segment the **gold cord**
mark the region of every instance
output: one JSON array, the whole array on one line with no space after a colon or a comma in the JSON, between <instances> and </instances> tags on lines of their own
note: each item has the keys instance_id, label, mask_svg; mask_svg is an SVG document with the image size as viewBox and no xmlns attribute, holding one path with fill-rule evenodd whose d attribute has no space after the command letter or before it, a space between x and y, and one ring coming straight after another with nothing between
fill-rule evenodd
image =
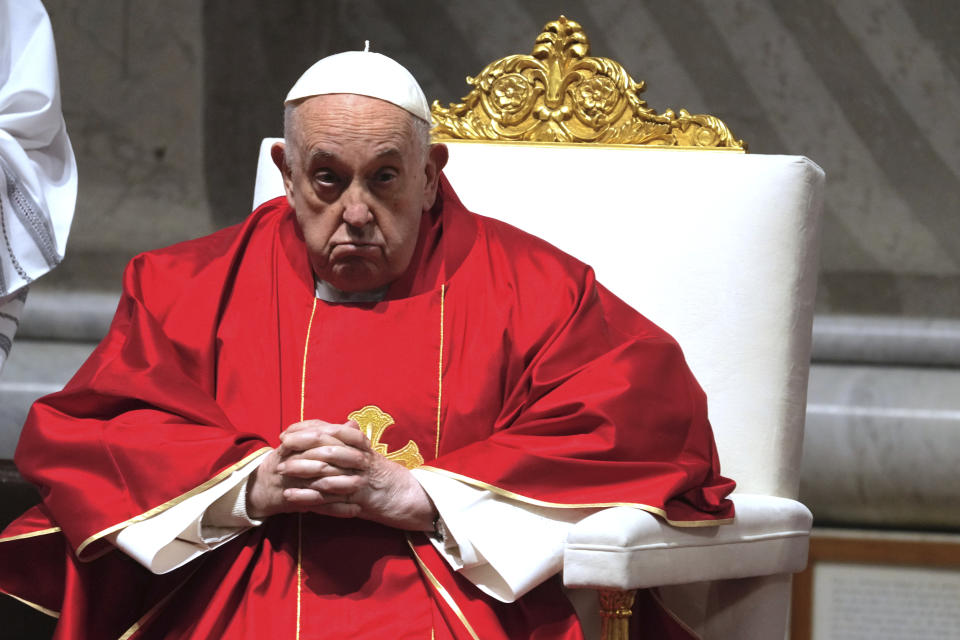
<instances>
[{"instance_id":1,"label":"gold cord","mask_svg":"<svg viewBox=\"0 0 960 640\"><path fill-rule=\"evenodd\" d=\"M296 639L299 640L301 627L301 606L302 584L302 514L298 513L297 516L298 521L297 524L298 533L297 540L297 579L296 624ZM300 409L300 421L304 420L305 413L304 409L305 403L306 371L308 351L312 326L317 305L317 298L314 297L306 334L302 367Z\"/></svg>"},{"instance_id":2,"label":"gold cord","mask_svg":"<svg viewBox=\"0 0 960 640\"><path fill-rule=\"evenodd\" d=\"M440 293L440 322L439 331L440 341L438 361L438 381L437 404L436 425L435 458L439 456L439 448L441 424L442 398L443 351L444 347L444 321L445 299L445 284L442 283Z\"/></svg>"}]
</instances>

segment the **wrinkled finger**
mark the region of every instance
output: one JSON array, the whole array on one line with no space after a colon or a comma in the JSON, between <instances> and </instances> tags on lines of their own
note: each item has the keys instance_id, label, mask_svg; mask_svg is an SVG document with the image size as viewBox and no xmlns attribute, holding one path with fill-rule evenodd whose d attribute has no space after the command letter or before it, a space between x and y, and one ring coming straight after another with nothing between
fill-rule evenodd
<instances>
[{"instance_id":1,"label":"wrinkled finger","mask_svg":"<svg viewBox=\"0 0 960 640\"><path fill-rule=\"evenodd\" d=\"M366 461L367 453L352 447L340 445L342 446L323 446L310 449L297 455L289 460L300 459L306 459L323 462L341 469L354 470L363 470L367 465Z\"/></svg>"},{"instance_id":2,"label":"wrinkled finger","mask_svg":"<svg viewBox=\"0 0 960 640\"><path fill-rule=\"evenodd\" d=\"M316 506L309 509L312 512L324 515L343 518L355 517L361 514L362 508L356 504L339 502L341 503L332 503Z\"/></svg>"},{"instance_id":3,"label":"wrinkled finger","mask_svg":"<svg viewBox=\"0 0 960 640\"><path fill-rule=\"evenodd\" d=\"M303 508L323 504L323 495L317 490L301 487L290 487L283 490L283 499L292 506Z\"/></svg>"},{"instance_id":4,"label":"wrinkled finger","mask_svg":"<svg viewBox=\"0 0 960 640\"><path fill-rule=\"evenodd\" d=\"M326 496L337 495L345 498L350 502L350 497L360 489L364 487L366 483L366 479L361 476L351 475L341 475L322 478L310 482L307 487L317 491Z\"/></svg>"},{"instance_id":5,"label":"wrinkled finger","mask_svg":"<svg viewBox=\"0 0 960 640\"><path fill-rule=\"evenodd\" d=\"M291 433L302 430L311 428L318 421L312 420L307 420L305 421L297 422L290 425L280 434L282 438L283 437Z\"/></svg>"},{"instance_id":6,"label":"wrinkled finger","mask_svg":"<svg viewBox=\"0 0 960 640\"><path fill-rule=\"evenodd\" d=\"M329 476L349 474L353 472L351 470L339 467L320 460L311 459L300 456L288 459L280 463L277 467L277 472L286 477L312 479Z\"/></svg>"},{"instance_id":7,"label":"wrinkled finger","mask_svg":"<svg viewBox=\"0 0 960 640\"><path fill-rule=\"evenodd\" d=\"M345 444L364 450L370 450L370 443L368 438L360 428L356 421L350 420L331 433Z\"/></svg>"},{"instance_id":8,"label":"wrinkled finger","mask_svg":"<svg viewBox=\"0 0 960 640\"><path fill-rule=\"evenodd\" d=\"M338 427L343 425L330 423L317 419L308 419L290 425L281 433L281 437L288 433L306 430L323 430L329 427Z\"/></svg>"},{"instance_id":9,"label":"wrinkled finger","mask_svg":"<svg viewBox=\"0 0 960 640\"><path fill-rule=\"evenodd\" d=\"M343 442L327 430L309 429L304 429L281 436L281 443L277 450L279 455L284 458L321 446L344 446Z\"/></svg>"}]
</instances>

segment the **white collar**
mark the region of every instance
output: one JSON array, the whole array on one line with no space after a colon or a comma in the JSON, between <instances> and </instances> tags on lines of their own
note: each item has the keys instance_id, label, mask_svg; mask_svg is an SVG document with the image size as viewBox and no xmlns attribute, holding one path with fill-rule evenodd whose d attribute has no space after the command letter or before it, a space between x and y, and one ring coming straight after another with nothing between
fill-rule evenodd
<instances>
[{"instance_id":1,"label":"white collar","mask_svg":"<svg viewBox=\"0 0 960 640\"><path fill-rule=\"evenodd\" d=\"M374 290L369 291L347 292L339 290L327 282L322 280L316 280L315 289L315 296L321 300L332 303L380 302L386 295L389 284Z\"/></svg>"}]
</instances>

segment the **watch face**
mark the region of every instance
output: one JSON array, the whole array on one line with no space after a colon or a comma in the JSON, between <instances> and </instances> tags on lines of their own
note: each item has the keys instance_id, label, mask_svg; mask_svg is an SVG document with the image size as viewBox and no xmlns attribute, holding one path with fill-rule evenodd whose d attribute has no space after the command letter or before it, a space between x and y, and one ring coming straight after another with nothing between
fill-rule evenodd
<instances>
[{"instance_id":1,"label":"watch face","mask_svg":"<svg viewBox=\"0 0 960 640\"><path fill-rule=\"evenodd\" d=\"M433 532L429 535L440 542L445 543L449 537L447 528L442 518L438 515L434 521L434 527Z\"/></svg>"}]
</instances>

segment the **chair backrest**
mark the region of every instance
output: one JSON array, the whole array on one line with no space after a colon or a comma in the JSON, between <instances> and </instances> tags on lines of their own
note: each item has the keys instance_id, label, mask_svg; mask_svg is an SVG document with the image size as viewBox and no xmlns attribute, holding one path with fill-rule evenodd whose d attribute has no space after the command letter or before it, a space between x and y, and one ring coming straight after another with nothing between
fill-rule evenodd
<instances>
[{"instance_id":1,"label":"chair backrest","mask_svg":"<svg viewBox=\"0 0 960 640\"><path fill-rule=\"evenodd\" d=\"M802 157L750 155L716 151L462 143L449 143L450 160L446 173L468 208L503 220L541 237L592 266L602 284L677 338L692 369L706 392L724 473L737 480L739 491L795 498L798 489L818 254L817 249L824 172Z\"/></svg>"},{"instance_id":2,"label":"chair backrest","mask_svg":"<svg viewBox=\"0 0 960 640\"><path fill-rule=\"evenodd\" d=\"M804 157L741 154L745 146L716 117L669 110L660 115L638 97L643 87L612 59L588 57L589 43L579 24L563 17L546 24L530 55L511 55L493 62L467 82L473 87L462 103L432 107L433 135L447 141L451 156L445 172L468 209L505 221L541 237L594 267L600 282L676 337L706 393L724 473L738 481L738 491L794 498L798 491L824 176L822 170ZM283 192L281 180L269 157L270 141L263 141L254 205Z\"/></svg>"},{"instance_id":3,"label":"chair backrest","mask_svg":"<svg viewBox=\"0 0 960 640\"><path fill-rule=\"evenodd\" d=\"M809 361L812 317L818 259L817 250L824 175L818 166L803 157L754 155L731 152L567 145L449 142L450 160L445 172L467 208L507 222L541 237L594 267L600 282L677 338L694 373L706 391L724 473L738 481L738 491L792 497L797 494ZM270 139L261 148L255 204L283 193L280 177L269 156Z\"/></svg>"}]
</instances>

